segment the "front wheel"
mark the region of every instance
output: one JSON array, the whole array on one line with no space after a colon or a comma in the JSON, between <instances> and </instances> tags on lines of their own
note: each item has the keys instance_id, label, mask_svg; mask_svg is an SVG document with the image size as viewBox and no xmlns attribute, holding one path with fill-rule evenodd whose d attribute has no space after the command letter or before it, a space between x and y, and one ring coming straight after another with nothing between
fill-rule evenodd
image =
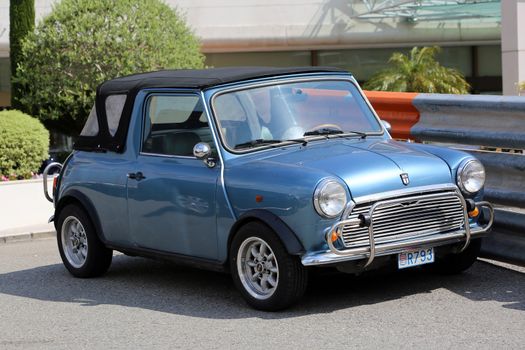
<instances>
[{"instance_id":1,"label":"front wheel","mask_svg":"<svg viewBox=\"0 0 525 350\"><path fill-rule=\"evenodd\" d=\"M253 222L242 227L234 238L230 251L230 266L234 282L246 301L254 308L267 311L275 311L289 307L303 295L307 284L307 272L298 257L289 254L276 234L263 223Z\"/></svg>"},{"instance_id":2,"label":"front wheel","mask_svg":"<svg viewBox=\"0 0 525 350\"><path fill-rule=\"evenodd\" d=\"M477 259L480 252L481 246L481 239L477 238L472 240L467 248L462 252L455 254L451 254L440 257L436 257L435 263L429 266L435 271L442 274L458 274L466 270L472 266Z\"/></svg>"}]
</instances>

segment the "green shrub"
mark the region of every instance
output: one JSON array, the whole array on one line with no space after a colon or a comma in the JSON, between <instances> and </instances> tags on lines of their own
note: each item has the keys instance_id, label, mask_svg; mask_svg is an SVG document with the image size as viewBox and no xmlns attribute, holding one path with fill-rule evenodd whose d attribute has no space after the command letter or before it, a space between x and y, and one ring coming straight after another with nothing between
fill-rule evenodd
<instances>
[{"instance_id":1,"label":"green shrub","mask_svg":"<svg viewBox=\"0 0 525 350\"><path fill-rule=\"evenodd\" d=\"M364 89L371 90L388 91L431 93L468 94L470 87L468 83L460 72L454 69L445 67L438 62L435 57L442 50L438 47L414 47L407 55L397 52L393 53L389 60L390 67L377 73L364 84Z\"/></svg>"},{"instance_id":2,"label":"green shrub","mask_svg":"<svg viewBox=\"0 0 525 350\"><path fill-rule=\"evenodd\" d=\"M27 34L33 31L35 22L35 17L34 0L11 0L9 8L10 12L10 29L9 33L10 53L11 71L13 76L14 76L19 59L21 50L21 43ZM11 104L14 108L17 103L17 97L23 94L15 82L11 87L12 102Z\"/></svg>"},{"instance_id":3,"label":"green shrub","mask_svg":"<svg viewBox=\"0 0 525 350\"><path fill-rule=\"evenodd\" d=\"M200 52L200 43L176 11L159 0L63 0L53 7L52 13L37 25L34 32L26 37L22 44L22 56L18 67L16 81L21 84L26 92L19 100L24 112L39 118L49 126L70 134L77 134L81 129L93 104L96 86L103 81L119 76L160 69L193 68L203 68L204 57Z\"/></svg>"},{"instance_id":4,"label":"green shrub","mask_svg":"<svg viewBox=\"0 0 525 350\"><path fill-rule=\"evenodd\" d=\"M49 133L39 120L19 111L13 110L9 111L0 111L0 175L10 178L22 177L27 178L31 177L31 173L38 170L43 160L48 159Z\"/></svg>"}]
</instances>

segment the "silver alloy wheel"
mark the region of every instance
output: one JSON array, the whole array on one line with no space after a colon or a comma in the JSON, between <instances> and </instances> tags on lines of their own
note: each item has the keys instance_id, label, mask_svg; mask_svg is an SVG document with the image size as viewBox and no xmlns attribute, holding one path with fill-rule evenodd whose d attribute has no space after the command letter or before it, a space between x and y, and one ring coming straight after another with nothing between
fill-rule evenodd
<instances>
[{"instance_id":1,"label":"silver alloy wheel","mask_svg":"<svg viewBox=\"0 0 525 350\"><path fill-rule=\"evenodd\" d=\"M88 251L88 244L86 232L81 222L74 216L68 216L64 221L62 225L61 234L62 249L69 263L76 268L81 268L85 263Z\"/></svg>"},{"instance_id":2,"label":"silver alloy wheel","mask_svg":"<svg viewBox=\"0 0 525 350\"><path fill-rule=\"evenodd\" d=\"M270 246L263 240L257 237L250 237L243 241L237 253L237 268L239 277L246 291L252 296L257 299L262 300L266 299L272 296L278 286L279 276L279 270L276 258Z\"/></svg>"}]
</instances>

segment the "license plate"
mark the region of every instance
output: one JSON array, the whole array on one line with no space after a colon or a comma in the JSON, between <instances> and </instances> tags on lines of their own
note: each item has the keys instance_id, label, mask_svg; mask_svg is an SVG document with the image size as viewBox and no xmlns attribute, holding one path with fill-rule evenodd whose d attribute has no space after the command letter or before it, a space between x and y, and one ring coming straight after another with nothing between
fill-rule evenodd
<instances>
[{"instance_id":1,"label":"license plate","mask_svg":"<svg viewBox=\"0 0 525 350\"><path fill-rule=\"evenodd\" d=\"M430 263L434 262L434 251L432 247L427 249L421 249L410 251L405 252L398 254L398 268L402 269L411 267Z\"/></svg>"}]
</instances>

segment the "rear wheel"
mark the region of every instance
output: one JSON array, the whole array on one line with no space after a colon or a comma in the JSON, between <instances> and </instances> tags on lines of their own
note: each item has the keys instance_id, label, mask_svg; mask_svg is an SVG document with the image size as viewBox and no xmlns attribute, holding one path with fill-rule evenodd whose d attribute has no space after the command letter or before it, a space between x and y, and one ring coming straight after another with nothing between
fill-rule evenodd
<instances>
[{"instance_id":1,"label":"rear wheel","mask_svg":"<svg viewBox=\"0 0 525 350\"><path fill-rule=\"evenodd\" d=\"M253 222L242 227L234 238L230 250L230 266L234 282L244 298L251 306L259 310L274 311L289 307L303 295L307 284L307 272L298 257L289 254L276 234L263 223Z\"/></svg>"},{"instance_id":2,"label":"rear wheel","mask_svg":"<svg viewBox=\"0 0 525 350\"><path fill-rule=\"evenodd\" d=\"M430 265L433 270L439 273L446 274L458 274L466 270L472 266L477 259L480 252L481 244L481 239L475 239L470 242L468 247L462 252L455 254L449 254L441 257L437 256L435 263Z\"/></svg>"},{"instance_id":3,"label":"rear wheel","mask_svg":"<svg viewBox=\"0 0 525 350\"><path fill-rule=\"evenodd\" d=\"M112 250L104 246L97 236L94 226L86 212L79 205L71 204L63 208L59 215L57 229L57 241L60 255L65 266L72 275L83 278L100 276L108 270L112 260Z\"/></svg>"}]
</instances>

